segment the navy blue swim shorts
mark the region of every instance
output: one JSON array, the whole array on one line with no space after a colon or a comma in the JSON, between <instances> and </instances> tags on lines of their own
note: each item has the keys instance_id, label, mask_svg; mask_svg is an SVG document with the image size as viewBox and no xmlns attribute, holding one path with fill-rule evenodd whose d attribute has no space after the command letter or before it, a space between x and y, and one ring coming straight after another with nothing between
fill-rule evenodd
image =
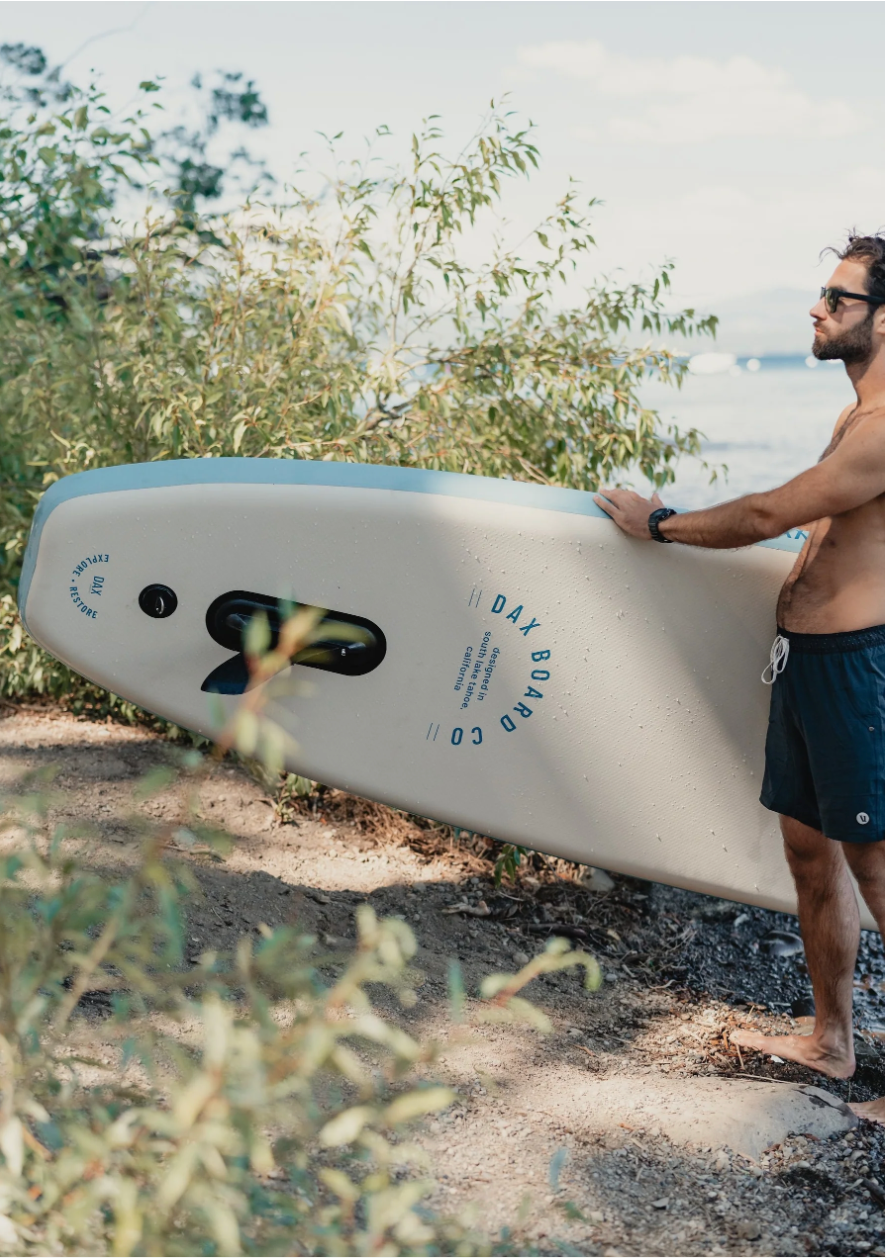
<instances>
[{"instance_id":1,"label":"navy blue swim shorts","mask_svg":"<svg viewBox=\"0 0 886 1258\"><path fill-rule=\"evenodd\" d=\"M780 654L784 665L773 682L761 802L766 808L815 828L831 839L846 842L876 842L884 839L884 626L833 634L807 634L777 630L788 645L786 659L783 645L774 647L773 660Z\"/></svg>"}]
</instances>

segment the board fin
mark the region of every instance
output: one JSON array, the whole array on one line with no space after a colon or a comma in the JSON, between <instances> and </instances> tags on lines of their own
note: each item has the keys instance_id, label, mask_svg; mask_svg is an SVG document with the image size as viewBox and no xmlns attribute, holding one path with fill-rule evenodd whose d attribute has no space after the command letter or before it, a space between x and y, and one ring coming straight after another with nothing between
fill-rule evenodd
<instances>
[{"instance_id":1,"label":"board fin","mask_svg":"<svg viewBox=\"0 0 886 1258\"><path fill-rule=\"evenodd\" d=\"M249 681L249 673L245 657L241 652L229 658L211 672L202 683L201 690L212 693L235 695L244 693Z\"/></svg>"}]
</instances>

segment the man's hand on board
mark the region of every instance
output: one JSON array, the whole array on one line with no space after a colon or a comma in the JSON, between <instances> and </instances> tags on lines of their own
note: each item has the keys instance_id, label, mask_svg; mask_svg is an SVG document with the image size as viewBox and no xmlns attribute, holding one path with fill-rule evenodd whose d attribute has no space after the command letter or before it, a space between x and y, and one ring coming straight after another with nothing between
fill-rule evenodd
<instances>
[{"instance_id":1,"label":"man's hand on board","mask_svg":"<svg viewBox=\"0 0 886 1258\"><path fill-rule=\"evenodd\" d=\"M652 537L649 530L648 521L652 512L664 505L658 493L654 493L651 499L646 499L632 490L612 489L605 488L594 496L594 501L625 533L640 540L652 541Z\"/></svg>"}]
</instances>

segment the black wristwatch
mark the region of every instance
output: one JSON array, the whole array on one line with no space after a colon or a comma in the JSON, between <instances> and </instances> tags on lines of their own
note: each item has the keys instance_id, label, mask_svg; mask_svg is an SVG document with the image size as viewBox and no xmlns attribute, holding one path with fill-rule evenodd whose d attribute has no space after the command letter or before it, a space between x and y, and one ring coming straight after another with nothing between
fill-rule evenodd
<instances>
[{"instance_id":1,"label":"black wristwatch","mask_svg":"<svg viewBox=\"0 0 886 1258\"><path fill-rule=\"evenodd\" d=\"M652 512L648 519L648 526L651 536L655 541L663 543L671 543L674 539L664 536L660 531L659 526L661 522L677 514L675 509L667 507L661 507Z\"/></svg>"}]
</instances>

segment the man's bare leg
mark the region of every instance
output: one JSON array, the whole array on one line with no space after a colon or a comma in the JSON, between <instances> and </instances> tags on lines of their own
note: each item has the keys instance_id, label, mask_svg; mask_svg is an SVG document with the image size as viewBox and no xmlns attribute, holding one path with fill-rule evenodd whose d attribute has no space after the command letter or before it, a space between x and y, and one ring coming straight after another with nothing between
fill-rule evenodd
<instances>
[{"instance_id":1,"label":"man's bare leg","mask_svg":"<svg viewBox=\"0 0 886 1258\"><path fill-rule=\"evenodd\" d=\"M884 931L884 842L860 844L842 844L846 860L858 883L859 889L878 926L882 939ZM862 1118L883 1123L886 1119L884 1108L884 1097L874 1101L853 1103L850 1108Z\"/></svg>"},{"instance_id":2,"label":"man's bare leg","mask_svg":"<svg viewBox=\"0 0 886 1258\"><path fill-rule=\"evenodd\" d=\"M855 1069L852 1029L852 984L859 939L859 920L857 903L842 845L792 818L780 818L786 856L797 888L800 924L813 991L816 1013L812 1035L769 1036L746 1030L733 1032L731 1042L800 1063L834 1078L848 1078Z\"/></svg>"}]
</instances>

